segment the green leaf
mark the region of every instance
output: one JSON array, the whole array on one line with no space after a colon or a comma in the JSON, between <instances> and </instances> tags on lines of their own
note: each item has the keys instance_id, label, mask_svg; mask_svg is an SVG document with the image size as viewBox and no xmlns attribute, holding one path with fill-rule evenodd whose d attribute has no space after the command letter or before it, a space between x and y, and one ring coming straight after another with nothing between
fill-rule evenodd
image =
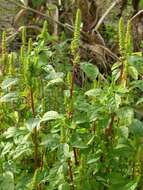
<instances>
[{"instance_id":1,"label":"green leaf","mask_svg":"<svg viewBox=\"0 0 143 190\"><path fill-rule=\"evenodd\" d=\"M139 136L143 136L143 122L139 121L141 120L135 119L134 119L129 128L130 132L135 135Z\"/></svg>"},{"instance_id":2,"label":"green leaf","mask_svg":"<svg viewBox=\"0 0 143 190\"><path fill-rule=\"evenodd\" d=\"M46 63L46 67L44 69L46 72L47 63L47 59L51 57L53 54L53 52L49 50L45 50L41 52L40 51L39 61L38 61L40 65L45 65ZM54 70L54 69L53 68L53 70Z\"/></svg>"},{"instance_id":3,"label":"green leaf","mask_svg":"<svg viewBox=\"0 0 143 190\"><path fill-rule=\"evenodd\" d=\"M120 69L116 68L118 69L116 69L112 71L112 76L115 82L116 81L119 79L120 75Z\"/></svg>"},{"instance_id":4,"label":"green leaf","mask_svg":"<svg viewBox=\"0 0 143 190\"><path fill-rule=\"evenodd\" d=\"M115 94L115 100L116 106L118 109L121 103L121 96L119 94Z\"/></svg>"},{"instance_id":5,"label":"green leaf","mask_svg":"<svg viewBox=\"0 0 143 190\"><path fill-rule=\"evenodd\" d=\"M86 92L85 91L85 95L86 95L90 97L96 97L101 95L102 91L102 90L97 88L95 89L91 89Z\"/></svg>"},{"instance_id":6,"label":"green leaf","mask_svg":"<svg viewBox=\"0 0 143 190\"><path fill-rule=\"evenodd\" d=\"M84 62L80 63L80 68L81 68L84 73L85 71L85 73L89 79L90 78L92 80L96 80L97 77L99 73L99 71L97 67L97 66L94 65L88 62Z\"/></svg>"},{"instance_id":7,"label":"green leaf","mask_svg":"<svg viewBox=\"0 0 143 190\"><path fill-rule=\"evenodd\" d=\"M54 79L48 82L47 88L48 87L49 87L63 83L63 79L61 78L57 78L55 79Z\"/></svg>"},{"instance_id":8,"label":"green leaf","mask_svg":"<svg viewBox=\"0 0 143 190\"><path fill-rule=\"evenodd\" d=\"M121 126L119 129L120 133L123 138L128 139L129 134L129 130L128 127L124 126Z\"/></svg>"},{"instance_id":9,"label":"green leaf","mask_svg":"<svg viewBox=\"0 0 143 190\"><path fill-rule=\"evenodd\" d=\"M29 131L32 132L34 128L35 128L39 129L40 125L40 119L38 118L33 118L29 119L26 123L26 126Z\"/></svg>"},{"instance_id":10,"label":"green leaf","mask_svg":"<svg viewBox=\"0 0 143 190\"><path fill-rule=\"evenodd\" d=\"M134 110L132 108L128 107L123 107L117 110L117 116L119 117L120 121L121 124L127 126L125 125L130 125L132 122L134 115Z\"/></svg>"},{"instance_id":11,"label":"green leaf","mask_svg":"<svg viewBox=\"0 0 143 190\"><path fill-rule=\"evenodd\" d=\"M119 144L114 148L114 152L113 150L114 154L118 155L116 156L121 156L126 158L132 156L134 152L133 146L132 148L131 146L124 144Z\"/></svg>"},{"instance_id":12,"label":"green leaf","mask_svg":"<svg viewBox=\"0 0 143 190\"><path fill-rule=\"evenodd\" d=\"M140 97L136 104L137 105L142 104L143 102L143 96L141 99Z\"/></svg>"},{"instance_id":13,"label":"green leaf","mask_svg":"<svg viewBox=\"0 0 143 190\"><path fill-rule=\"evenodd\" d=\"M18 96L19 95L15 92L11 92L1 97L0 100L1 103L11 102L17 100Z\"/></svg>"},{"instance_id":14,"label":"green leaf","mask_svg":"<svg viewBox=\"0 0 143 190\"><path fill-rule=\"evenodd\" d=\"M87 161L87 164L92 164L98 162L100 159L100 157L96 158L94 158Z\"/></svg>"},{"instance_id":15,"label":"green leaf","mask_svg":"<svg viewBox=\"0 0 143 190\"><path fill-rule=\"evenodd\" d=\"M138 78L138 72L136 68L132 66L129 66L128 69L129 74L133 79L137 80Z\"/></svg>"},{"instance_id":16,"label":"green leaf","mask_svg":"<svg viewBox=\"0 0 143 190\"><path fill-rule=\"evenodd\" d=\"M5 138L10 138L15 136L17 132L17 128L15 127L9 127L3 134Z\"/></svg>"},{"instance_id":17,"label":"green leaf","mask_svg":"<svg viewBox=\"0 0 143 190\"><path fill-rule=\"evenodd\" d=\"M121 63L120 62L116 62L116 64L115 62L111 68L112 71L120 67L121 65Z\"/></svg>"},{"instance_id":18,"label":"green leaf","mask_svg":"<svg viewBox=\"0 0 143 190\"><path fill-rule=\"evenodd\" d=\"M11 171L7 171L3 174L2 178L2 182L0 181L1 182L0 185L0 190L14 190L14 176L12 172Z\"/></svg>"},{"instance_id":19,"label":"green leaf","mask_svg":"<svg viewBox=\"0 0 143 190\"><path fill-rule=\"evenodd\" d=\"M43 115L43 116L41 120L41 122L49 121L53 120L62 119L62 117L59 113L58 115L58 112L54 111L49 111L47 112Z\"/></svg>"},{"instance_id":20,"label":"green leaf","mask_svg":"<svg viewBox=\"0 0 143 190\"><path fill-rule=\"evenodd\" d=\"M128 57L128 61L129 65L135 67L138 72L139 73L143 74L143 66L142 61L143 63L143 59L142 55L133 55Z\"/></svg>"},{"instance_id":21,"label":"green leaf","mask_svg":"<svg viewBox=\"0 0 143 190\"><path fill-rule=\"evenodd\" d=\"M95 135L93 135L87 143L87 145L91 145L93 142L95 138Z\"/></svg>"},{"instance_id":22,"label":"green leaf","mask_svg":"<svg viewBox=\"0 0 143 190\"><path fill-rule=\"evenodd\" d=\"M70 140L71 142L71 146L77 148L81 149L85 149L88 148L87 142L84 142L83 140L78 133L77 133L73 134L73 135Z\"/></svg>"},{"instance_id":23,"label":"green leaf","mask_svg":"<svg viewBox=\"0 0 143 190\"><path fill-rule=\"evenodd\" d=\"M73 147L80 149L85 149L89 147L86 145L87 144L77 142L76 144L76 142L72 144L72 148Z\"/></svg>"},{"instance_id":24,"label":"green leaf","mask_svg":"<svg viewBox=\"0 0 143 190\"><path fill-rule=\"evenodd\" d=\"M112 176L115 181L116 182L118 183L113 183L111 187L110 186L109 190L116 190L114 189L119 190L136 190L138 183L135 181L129 181L128 183L127 179L125 180L121 180L121 176L120 178L118 177L117 177L119 174L117 174L117 176L116 175L116 173L114 177L114 175ZM117 178L115 178L116 176Z\"/></svg>"},{"instance_id":25,"label":"green leaf","mask_svg":"<svg viewBox=\"0 0 143 190\"><path fill-rule=\"evenodd\" d=\"M125 94L129 92L129 89L125 87L123 87L125 86L121 84L121 85L116 86L115 89L117 93L121 94Z\"/></svg>"},{"instance_id":26,"label":"green leaf","mask_svg":"<svg viewBox=\"0 0 143 190\"><path fill-rule=\"evenodd\" d=\"M2 82L1 87L3 89L5 89L13 85L16 85L18 81L18 79L16 78L8 78L6 79Z\"/></svg>"},{"instance_id":27,"label":"green leaf","mask_svg":"<svg viewBox=\"0 0 143 190\"><path fill-rule=\"evenodd\" d=\"M13 146L13 143L8 142L8 144L7 142L4 148L1 153L2 157L3 156L10 152Z\"/></svg>"},{"instance_id":28,"label":"green leaf","mask_svg":"<svg viewBox=\"0 0 143 190\"><path fill-rule=\"evenodd\" d=\"M134 88L139 88L142 92L143 90L143 80L136 80L138 81L133 81L131 84L133 89Z\"/></svg>"},{"instance_id":29,"label":"green leaf","mask_svg":"<svg viewBox=\"0 0 143 190\"><path fill-rule=\"evenodd\" d=\"M68 144L63 144L63 147L64 155L66 158L70 158L72 155L70 151L70 148Z\"/></svg>"},{"instance_id":30,"label":"green leaf","mask_svg":"<svg viewBox=\"0 0 143 190\"><path fill-rule=\"evenodd\" d=\"M109 179L113 185L119 184L118 185L124 184L125 180L124 178L120 173L112 172L113 173L109 174Z\"/></svg>"},{"instance_id":31,"label":"green leaf","mask_svg":"<svg viewBox=\"0 0 143 190\"><path fill-rule=\"evenodd\" d=\"M72 142L72 147L79 148L80 149L84 149L88 148L88 145L81 140L77 140L74 142Z\"/></svg>"},{"instance_id":32,"label":"green leaf","mask_svg":"<svg viewBox=\"0 0 143 190\"><path fill-rule=\"evenodd\" d=\"M70 190L71 189L69 184L67 183L62 183L64 184L60 184L58 188L58 190Z\"/></svg>"},{"instance_id":33,"label":"green leaf","mask_svg":"<svg viewBox=\"0 0 143 190\"><path fill-rule=\"evenodd\" d=\"M49 149L54 150L59 146L60 136L56 134L47 134L44 138L42 142L41 141L41 145L44 145L47 149L48 147L48 151Z\"/></svg>"},{"instance_id":34,"label":"green leaf","mask_svg":"<svg viewBox=\"0 0 143 190\"><path fill-rule=\"evenodd\" d=\"M136 181L132 181L130 182L127 184L126 184L124 189L122 190L135 190L137 187L138 183Z\"/></svg>"},{"instance_id":35,"label":"green leaf","mask_svg":"<svg viewBox=\"0 0 143 190\"><path fill-rule=\"evenodd\" d=\"M61 78L62 80L64 76L64 73L60 72L54 72L56 71L52 72L45 78L48 80L52 80Z\"/></svg>"}]
</instances>

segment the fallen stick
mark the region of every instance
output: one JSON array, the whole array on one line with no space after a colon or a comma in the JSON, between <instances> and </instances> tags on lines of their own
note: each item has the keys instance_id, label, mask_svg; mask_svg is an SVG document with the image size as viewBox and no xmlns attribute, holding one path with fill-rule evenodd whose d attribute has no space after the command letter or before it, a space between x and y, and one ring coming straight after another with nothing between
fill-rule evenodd
<instances>
[{"instance_id":1,"label":"fallen stick","mask_svg":"<svg viewBox=\"0 0 143 190\"><path fill-rule=\"evenodd\" d=\"M94 31L97 31L103 22L105 18L116 5L116 4L120 2L122 0L115 0L111 5L106 11L103 15L99 20L94 29Z\"/></svg>"}]
</instances>

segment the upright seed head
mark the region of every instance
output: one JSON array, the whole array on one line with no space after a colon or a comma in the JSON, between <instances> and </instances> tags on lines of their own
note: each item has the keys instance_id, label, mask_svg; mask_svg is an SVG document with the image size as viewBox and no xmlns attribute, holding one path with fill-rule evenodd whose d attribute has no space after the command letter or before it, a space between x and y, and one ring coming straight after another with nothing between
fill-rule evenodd
<instances>
[{"instance_id":1,"label":"upright seed head","mask_svg":"<svg viewBox=\"0 0 143 190\"><path fill-rule=\"evenodd\" d=\"M8 61L8 55L7 51L6 36L6 32L4 31L2 35L2 68L3 74L7 72L8 70L8 63L7 65Z\"/></svg>"},{"instance_id":2,"label":"upright seed head","mask_svg":"<svg viewBox=\"0 0 143 190\"><path fill-rule=\"evenodd\" d=\"M28 42L28 55L31 53L32 49L32 38L30 38Z\"/></svg>"},{"instance_id":3,"label":"upright seed head","mask_svg":"<svg viewBox=\"0 0 143 190\"><path fill-rule=\"evenodd\" d=\"M125 37L124 32L125 34L124 28L124 24L122 16L119 21L119 44L120 52L123 56L125 49Z\"/></svg>"},{"instance_id":4,"label":"upright seed head","mask_svg":"<svg viewBox=\"0 0 143 190\"><path fill-rule=\"evenodd\" d=\"M26 42L26 28L24 26L22 29L22 44L25 48Z\"/></svg>"},{"instance_id":5,"label":"upright seed head","mask_svg":"<svg viewBox=\"0 0 143 190\"><path fill-rule=\"evenodd\" d=\"M14 54L13 51L10 55L9 60L9 73L10 75L14 75L15 73L14 59Z\"/></svg>"},{"instance_id":6,"label":"upright seed head","mask_svg":"<svg viewBox=\"0 0 143 190\"><path fill-rule=\"evenodd\" d=\"M41 31L41 36L44 40L45 39L47 38L48 30L48 23L45 19L43 26L42 33Z\"/></svg>"},{"instance_id":7,"label":"upright seed head","mask_svg":"<svg viewBox=\"0 0 143 190\"><path fill-rule=\"evenodd\" d=\"M71 43L71 51L74 56L77 52L79 47L80 37L80 32L81 18L81 13L80 9L78 9L76 14L75 27L74 31L74 35L73 39Z\"/></svg>"},{"instance_id":8,"label":"upright seed head","mask_svg":"<svg viewBox=\"0 0 143 190\"><path fill-rule=\"evenodd\" d=\"M132 43L131 30L131 22L129 21L128 20L126 34L125 41L125 45L126 53L129 54L132 52Z\"/></svg>"}]
</instances>

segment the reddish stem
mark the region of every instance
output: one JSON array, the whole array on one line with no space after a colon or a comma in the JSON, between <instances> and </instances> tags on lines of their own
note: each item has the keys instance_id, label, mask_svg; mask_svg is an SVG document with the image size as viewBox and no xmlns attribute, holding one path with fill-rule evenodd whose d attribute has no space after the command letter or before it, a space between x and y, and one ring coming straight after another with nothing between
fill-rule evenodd
<instances>
[{"instance_id":1,"label":"reddish stem","mask_svg":"<svg viewBox=\"0 0 143 190\"><path fill-rule=\"evenodd\" d=\"M69 158L68 163L69 171L69 175L71 183L72 190L74 190L74 185L73 176L72 169L71 160Z\"/></svg>"},{"instance_id":2,"label":"reddish stem","mask_svg":"<svg viewBox=\"0 0 143 190\"><path fill-rule=\"evenodd\" d=\"M73 66L72 75L70 89L70 93L71 105L68 115L69 119L71 119L73 115L73 108L72 104L73 98L74 85L75 77L75 73L77 65L75 63ZM78 162L76 149L74 146L73 150L74 154L75 164L78 165Z\"/></svg>"},{"instance_id":3,"label":"reddish stem","mask_svg":"<svg viewBox=\"0 0 143 190\"><path fill-rule=\"evenodd\" d=\"M110 120L106 131L108 136L112 136L113 126L114 121L115 117L115 116L114 112L112 115L111 113L111 119Z\"/></svg>"},{"instance_id":4,"label":"reddish stem","mask_svg":"<svg viewBox=\"0 0 143 190\"><path fill-rule=\"evenodd\" d=\"M77 150L74 146L73 149L74 157L75 161L75 165L78 165L79 163L77 156Z\"/></svg>"}]
</instances>

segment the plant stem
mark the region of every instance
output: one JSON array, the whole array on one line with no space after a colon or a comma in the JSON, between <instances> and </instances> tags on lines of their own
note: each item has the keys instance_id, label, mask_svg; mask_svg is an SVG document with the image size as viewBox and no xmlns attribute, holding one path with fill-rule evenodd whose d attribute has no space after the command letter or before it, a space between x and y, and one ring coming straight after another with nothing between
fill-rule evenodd
<instances>
[{"instance_id":1,"label":"plant stem","mask_svg":"<svg viewBox=\"0 0 143 190\"><path fill-rule=\"evenodd\" d=\"M34 135L34 141L33 139L34 145L34 170L35 172L37 168L38 158L38 148L37 133L37 128L35 127L33 131ZM34 101L34 97L32 87L30 90L31 103L31 107L32 111L33 119L35 118L35 110Z\"/></svg>"},{"instance_id":2,"label":"plant stem","mask_svg":"<svg viewBox=\"0 0 143 190\"><path fill-rule=\"evenodd\" d=\"M76 65L73 65L72 75L70 89L70 97L72 100L73 97L74 85L75 73Z\"/></svg>"},{"instance_id":3,"label":"plant stem","mask_svg":"<svg viewBox=\"0 0 143 190\"><path fill-rule=\"evenodd\" d=\"M69 158L68 163L69 171L69 175L71 183L72 190L74 190L74 185L73 176L72 169L71 160Z\"/></svg>"},{"instance_id":4,"label":"plant stem","mask_svg":"<svg viewBox=\"0 0 143 190\"><path fill-rule=\"evenodd\" d=\"M45 148L45 146L43 146L42 149L42 154L41 158L40 169L42 173L43 170L44 160L46 151Z\"/></svg>"},{"instance_id":5,"label":"plant stem","mask_svg":"<svg viewBox=\"0 0 143 190\"><path fill-rule=\"evenodd\" d=\"M74 64L73 66L72 75L70 89L70 100L71 104L70 109L68 115L69 119L71 119L73 115L73 102L74 88L74 84L75 76L76 66L78 65ZM78 162L76 149L77 148L73 147L74 158L75 160L75 164L78 165Z\"/></svg>"},{"instance_id":6,"label":"plant stem","mask_svg":"<svg viewBox=\"0 0 143 190\"><path fill-rule=\"evenodd\" d=\"M30 90L31 103L32 115L34 119L35 117L35 110L34 101L34 97L32 87Z\"/></svg>"},{"instance_id":7,"label":"plant stem","mask_svg":"<svg viewBox=\"0 0 143 190\"><path fill-rule=\"evenodd\" d=\"M70 89L70 107L68 115L69 119L71 119L73 115L73 103L74 89L75 73L76 69L76 64L73 65L71 80Z\"/></svg>"},{"instance_id":8,"label":"plant stem","mask_svg":"<svg viewBox=\"0 0 143 190\"><path fill-rule=\"evenodd\" d=\"M108 125L106 132L108 136L108 137L112 137L113 129L113 125L115 117L115 114L113 112L111 115L111 118Z\"/></svg>"},{"instance_id":9,"label":"plant stem","mask_svg":"<svg viewBox=\"0 0 143 190\"><path fill-rule=\"evenodd\" d=\"M75 165L78 165L79 163L77 156L77 150L74 146L73 149L74 157L75 161Z\"/></svg>"}]
</instances>

